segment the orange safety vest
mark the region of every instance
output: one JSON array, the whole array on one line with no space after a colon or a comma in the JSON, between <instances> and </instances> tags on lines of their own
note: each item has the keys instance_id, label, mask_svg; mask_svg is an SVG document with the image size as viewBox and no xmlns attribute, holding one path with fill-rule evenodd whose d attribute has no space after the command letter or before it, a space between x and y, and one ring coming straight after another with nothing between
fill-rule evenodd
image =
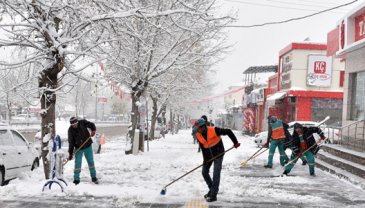
<instances>
[{"instance_id":1,"label":"orange safety vest","mask_svg":"<svg viewBox=\"0 0 365 208\"><path fill-rule=\"evenodd\" d=\"M277 140L285 138L285 134L283 126L282 121L279 120L274 123L269 124L272 126L272 136L271 134L272 139Z\"/></svg>"},{"instance_id":2,"label":"orange safety vest","mask_svg":"<svg viewBox=\"0 0 365 208\"><path fill-rule=\"evenodd\" d=\"M203 136L198 132L197 134L196 132L196 136L199 141L203 146L205 148L209 148L214 146L220 142L221 141L221 137L217 136L216 132L215 131L215 127L207 127L207 140L205 140Z\"/></svg>"},{"instance_id":3,"label":"orange safety vest","mask_svg":"<svg viewBox=\"0 0 365 208\"><path fill-rule=\"evenodd\" d=\"M281 128L273 129L272 132L272 139L277 140L285 138L284 130L281 126Z\"/></svg>"}]
</instances>

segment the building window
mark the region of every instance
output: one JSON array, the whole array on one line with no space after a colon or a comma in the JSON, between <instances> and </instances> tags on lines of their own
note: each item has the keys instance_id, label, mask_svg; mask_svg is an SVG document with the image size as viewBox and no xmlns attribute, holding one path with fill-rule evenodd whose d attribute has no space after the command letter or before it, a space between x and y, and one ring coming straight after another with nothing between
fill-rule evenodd
<instances>
[{"instance_id":1,"label":"building window","mask_svg":"<svg viewBox=\"0 0 365 208\"><path fill-rule=\"evenodd\" d=\"M343 101L342 99L326 98L312 98L311 101L311 120L314 121L319 121L323 120L326 116L330 116L330 120L325 123L328 125L337 126L341 126L342 116L342 111Z\"/></svg>"},{"instance_id":2,"label":"building window","mask_svg":"<svg viewBox=\"0 0 365 208\"><path fill-rule=\"evenodd\" d=\"M350 95L349 99L350 107L350 120L358 121L359 120L364 120L365 118L365 71L361 72L355 73L351 73L349 77L350 77Z\"/></svg>"}]
</instances>

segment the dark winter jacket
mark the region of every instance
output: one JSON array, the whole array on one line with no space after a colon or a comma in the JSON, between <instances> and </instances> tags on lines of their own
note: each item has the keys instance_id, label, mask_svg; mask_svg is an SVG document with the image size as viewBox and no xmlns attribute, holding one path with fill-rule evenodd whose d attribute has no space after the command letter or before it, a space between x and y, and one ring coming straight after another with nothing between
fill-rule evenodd
<instances>
[{"instance_id":1,"label":"dark winter jacket","mask_svg":"<svg viewBox=\"0 0 365 208\"><path fill-rule=\"evenodd\" d=\"M68 132L68 137L69 147L68 151L70 155L73 154L74 149L76 149L80 147L90 136L89 129L92 131L96 131L96 127L95 124L86 120L80 120L79 119L77 128L73 128L72 126L69 127ZM92 143L92 139L89 139L81 149L83 149L89 147Z\"/></svg>"},{"instance_id":2,"label":"dark winter jacket","mask_svg":"<svg viewBox=\"0 0 365 208\"><path fill-rule=\"evenodd\" d=\"M224 152L225 151L224 147L223 142L221 139L220 142L213 146L209 148L204 148L204 146L199 142L200 147L201 147L204 160L205 161L207 161L216 156ZM223 136L227 135L232 141L234 144L238 143L236 136L234 134L231 129L227 129L216 127L214 127L215 133L216 131L217 136ZM207 133L203 134L202 133L203 138L207 140Z\"/></svg>"},{"instance_id":3,"label":"dark winter jacket","mask_svg":"<svg viewBox=\"0 0 365 208\"><path fill-rule=\"evenodd\" d=\"M284 150L291 147L293 142L293 138L289 131L287 130L289 129L284 127L285 136L284 145Z\"/></svg>"},{"instance_id":4,"label":"dark winter jacket","mask_svg":"<svg viewBox=\"0 0 365 208\"><path fill-rule=\"evenodd\" d=\"M308 148L310 148L313 144L314 146L308 151L310 151L314 154L315 154L319 151L319 147L317 146L315 138L313 136L314 133L316 133L322 137L320 138L324 137L324 133L322 131L319 127L302 127L303 131L303 138L306 143ZM298 134L297 134L294 129L294 132L292 136L293 137L292 141L291 146L295 154L298 154L300 151L300 139Z\"/></svg>"}]
</instances>

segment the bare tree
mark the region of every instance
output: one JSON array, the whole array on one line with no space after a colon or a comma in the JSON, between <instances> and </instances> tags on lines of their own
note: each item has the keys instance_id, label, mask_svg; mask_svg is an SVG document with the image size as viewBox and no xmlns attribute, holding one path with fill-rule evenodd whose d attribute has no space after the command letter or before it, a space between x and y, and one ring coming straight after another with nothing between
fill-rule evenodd
<instances>
[{"instance_id":1,"label":"bare tree","mask_svg":"<svg viewBox=\"0 0 365 208\"><path fill-rule=\"evenodd\" d=\"M102 54L95 52L95 48L102 47L106 43L118 38L115 34L120 35L113 30L114 21L127 18L140 19L168 16L172 14L192 13L190 9L170 9L151 13L150 9L142 6L130 8L125 1L113 1L101 0L97 1L81 0L71 0L67 1L59 0L0 0L1 7L0 12L5 17L0 27L5 32L7 36L0 39L0 47L6 47L12 50L23 51L24 55L10 61L4 60L0 60L0 64L7 69L13 69L28 66L38 70L38 83L41 105L41 115L42 119L41 126L43 142L42 145L42 154L45 176L49 179L49 164L47 159L48 151L48 143L50 139L54 138L55 132L55 116L56 92L68 84L68 82L60 82L67 75L80 76L80 72L91 65L105 59L109 58L109 54Z\"/></svg>"},{"instance_id":2,"label":"bare tree","mask_svg":"<svg viewBox=\"0 0 365 208\"><path fill-rule=\"evenodd\" d=\"M163 75L150 84L148 90L153 104L152 108L151 125L150 138L154 138L154 131L157 119L165 110L166 112L166 106L172 107L178 111L180 111L182 115L186 113L182 109L189 109L189 106L191 106L191 100L195 99L201 95L205 93L209 93L210 86L210 82L205 75L207 74L207 70L202 67L198 68L187 68L187 70L175 71Z\"/></svg>"},{"instance_id":3,"label":"bare tree","mask_svg":"<svg viewBox=\"0 0 365 208\"><path fill-rule=\"evenodd\" d=\"M37 90L37 86L33 83L37 80L33 73L34 70L27 68L22 67L21 69L9 70L11 69L0 69L0 101L3 101L6 105L7 111L6 116L8 121L11 123L12 119L12 108L16 105L21 105L25 104L26 106L33 105L36 98L32 97Z\"/></svg>"},{"instance_id":4,"label":"bare tree","mask_svg":"<svg viewBox=\"0 0 365 208\"><path fill-rule=\"evenodd\" d=\"M159 16L139 18L133 18L116 21L113 28L120 35L118 41L113 42L105 53L111 54L116 58L108 63L110 69L107 73L108 78L112 81L126 85L131 91L132 103L132 110L131 114L132 126L130 134L133 149L134 130L136 129L139 119L139 114L138 110L140 97L145 94L149 85L164 74L171 72L180 73L188 68L193 68L197 66L211 66L216 60L216 59L227 47L223 44L224 38L221 32L222 26L232 21L232 18L226 17L214 17L214 7L215 1L209 0L196 0L182 1L178 0L166 1L159 0L155 1L144 1L132 0L127 3L129 8L148 7L156 13L169 9L186 9L192 11L189 13L173 13L163 16Z\"/></svg>"}]
</instances>

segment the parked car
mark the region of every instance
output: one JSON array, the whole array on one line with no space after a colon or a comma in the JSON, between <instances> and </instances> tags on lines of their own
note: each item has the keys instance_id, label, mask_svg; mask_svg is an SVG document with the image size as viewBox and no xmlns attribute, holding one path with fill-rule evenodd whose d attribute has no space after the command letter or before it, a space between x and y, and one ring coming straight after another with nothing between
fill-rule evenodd
<instances>
[{"instance_id":1,"label":"parked car","mask_svg":"<svg viewBox=\"0 0 365 208\"><path fill-rule=\"evenodd\" d=\"M268 131L264 131L262 132L261 132L255 135L255 139L254 140L257 146L260 147L265 144L266 144L267 140Z\"/></svg>"},{"instance_id":2,"label":"parked car","mask_svg":"<svg viewBox=\"0 0 365 208\"><path fill-rule=\"evenodd\" d=\"M39 155L32 143L30 143L16 130L9 126L5 124L0 124L0 185L5 185L12 179L16 178L22 173L26 171L33 170L39 166Z\"/></svg>"},{"instance_id":3,"label":"parked car","mask_svg":"<svg viewBox=\"0 0 365 208\"><path fill-rule=\"evenodd\" d=\"M267 141L268 131L264 131L255 135L255 139L254 140L258 147L260 147L265 144L267 143ZM316 126L320 123L309 121L294 121L289 123L288 122L289 127L288 131L289 129L290 134L293 134L293 130L294 131L293 127L295 123L299 123L306 127ZM314 137L317 141L320 138L319 135L315 134L314 133ZM324 132L326 136L326 132L325 132L323 127L321 125L321 128Z\"/></svg>"},{"instance_id":4,"label":"parked car","mask_svg":"<svg viewBox=\"0 0 365 208\"><path fill-rule=\"evenodd\" d=\"M329 126L323 125L323 128L321 125L321 128L325 130L323 130L325 137L328 137L328 142L332 144L338 144L340 141L341 136L341 132L340 131L341 127Z\"/></svg>"}]
</instances>

